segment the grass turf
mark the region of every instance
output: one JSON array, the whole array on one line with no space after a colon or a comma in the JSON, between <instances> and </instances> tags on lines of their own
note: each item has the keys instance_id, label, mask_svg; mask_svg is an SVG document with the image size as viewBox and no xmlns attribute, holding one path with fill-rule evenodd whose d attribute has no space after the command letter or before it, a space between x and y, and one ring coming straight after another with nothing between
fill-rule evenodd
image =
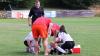
<instances>
[{"instance_id":1,"label":"grass turf","mask_svg":"<svg viewBox=\"0 0 100 56\"><path fill-rule=\"evenodd\" d=\"M70 17L66 17L68 18L54 18L52 19L54 23L55 22L61 25L62 24L64 24L66 27L67 32L71 35L74 40L75 40L76 44L80 44L81 46L81 52L80 54L76 54L68 55L66 56L100 56L100 43L99 45L100 41L99 42L100 38L100 19L99 19L100 17L74 17L76 18ZM0 56L33 56L33 54L27 53L25 51L25 46L23 44L24 37L30 32L30 27L28 27L27 20L28 19L0 19ZM44 56L43 53L44 52L40 53L40 56ZM49 41L53 40L49 38ZM43 47L42 50L43 52Z\"/></svg>"}]
</instances>

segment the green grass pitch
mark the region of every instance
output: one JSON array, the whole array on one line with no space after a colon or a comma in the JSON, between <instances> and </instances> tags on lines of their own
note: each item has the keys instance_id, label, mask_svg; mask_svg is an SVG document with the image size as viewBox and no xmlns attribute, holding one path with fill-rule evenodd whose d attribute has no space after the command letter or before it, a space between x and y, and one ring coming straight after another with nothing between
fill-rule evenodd
<instances>
[{"instance_id":1,"label":"green grass pitch","mask_svg":"<svg viewBox=\"0 0 100 56\"><path fill-rule=\"evenodd\" d=\"M68 17L64 18L53 18L52 21L57 23L61 25L62 24L64 24L66 27L67 32L71 35L74 40L75 40L76 44L80 44L81 46L81 52L80 54L76 54L68 55L66 56L100 56L100 17ZM27 19L0 19L0 56L33 56L33 54L27 53L25 51L25 47L23 43L24 38L30 31L31 30L27 23ZM43 52L38 56L44 56L43 53ZM43 48L40 50L43 51ZM50 40L48 41L51 41L51 39L49 38Z\"/></svg>"}]
</instances>

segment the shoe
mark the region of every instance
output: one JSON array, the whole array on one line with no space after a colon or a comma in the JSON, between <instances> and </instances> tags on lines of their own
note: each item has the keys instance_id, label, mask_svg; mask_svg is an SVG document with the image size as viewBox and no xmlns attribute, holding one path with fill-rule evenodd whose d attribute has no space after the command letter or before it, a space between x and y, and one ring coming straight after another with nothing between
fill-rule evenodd
<instances>
[{"instance_id":1,"label":"shoe","mask_svg":"<svg viewBox=\"0 0 100 56\"><path fill-rule=\"evenodd\" d=\"M72 51L70 50L68 50L68 54L72 54Z\"/></svg>"}]
</instances>

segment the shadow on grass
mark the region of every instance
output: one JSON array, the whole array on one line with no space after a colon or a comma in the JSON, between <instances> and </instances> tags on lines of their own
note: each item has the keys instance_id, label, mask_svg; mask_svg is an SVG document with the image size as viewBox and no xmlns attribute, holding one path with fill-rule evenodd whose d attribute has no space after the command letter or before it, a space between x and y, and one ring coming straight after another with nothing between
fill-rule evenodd
<instances>
[{"instance_id":1,"label":"shadow on grass","mask_svg":"<svg viewBox=\"0 0 100 56\"><path fill-rule=\"evenodd\" d=\"M13 56L18 56L16 55L21 56L34 56L34 54L25 52L26 51L14 51L16 52L12 52L8 53L11 54ZM44 54L44 52L42 50L39 54L39 56L43 56Z\"/></svg>"},{"instance_id":2,"label":"shadow on grass","mask_svg":"<svg viewBox=\"0 0 100 56\"><path fill-rule=\"evenodd\" d=\"M10 54L14 56L14 55L23 56L28 56L26 55L32 56L33 54L22 51L17 51L15 52L10 52Z\"/></svg>"},{"instance_id":3,"label":"shadow on grass","mask_svg":"<svg viewBox=\"0 0 100 56\"><path fill-rule=\"evenodd\" d=\"M44 55L44 52L42 51L38 54L40 55Z\"/></svg>"},{"instance_id":4,"label":"shadow on grass","mask_svg":"<svg viewBox=\"0 0 100 56\"><path fill-rule=\"evenodd\" d=\"M36 56L34 54L25 52L23 51L15 51L17 52L13 52L9 53L12 55L10 56ZM44 56L44 53L45 52L41 51L38 56ZM65 55L60 55L54 54L56 55L48 55L51 56L67 56Z\"/></svg>"}]
</instances>

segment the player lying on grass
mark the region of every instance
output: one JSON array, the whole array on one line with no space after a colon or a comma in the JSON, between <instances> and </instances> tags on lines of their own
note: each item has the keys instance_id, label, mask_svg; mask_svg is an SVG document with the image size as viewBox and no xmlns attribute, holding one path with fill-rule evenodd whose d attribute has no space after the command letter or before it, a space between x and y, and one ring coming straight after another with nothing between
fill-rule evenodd
<instances>
[{"instance_id":1,"label":"player lying on grass","mask_svg":"<svg viewBox=\"0 0 100 56\"><path fill-rule=\"evenodd\" d=\"M50 54L54 54L52 52L56 53L60 55L61 54L65 54L66 53L71 54L72 53L71 50L75 45L74 41L71 37L66 31L64 25L61 26L59 31L56 31L55 36L55 41L51 43L51 45L54 49L53 48L50 52ZM62 40L62 44L60 44L61 42Z\"/></svg>"}]
</instances>

